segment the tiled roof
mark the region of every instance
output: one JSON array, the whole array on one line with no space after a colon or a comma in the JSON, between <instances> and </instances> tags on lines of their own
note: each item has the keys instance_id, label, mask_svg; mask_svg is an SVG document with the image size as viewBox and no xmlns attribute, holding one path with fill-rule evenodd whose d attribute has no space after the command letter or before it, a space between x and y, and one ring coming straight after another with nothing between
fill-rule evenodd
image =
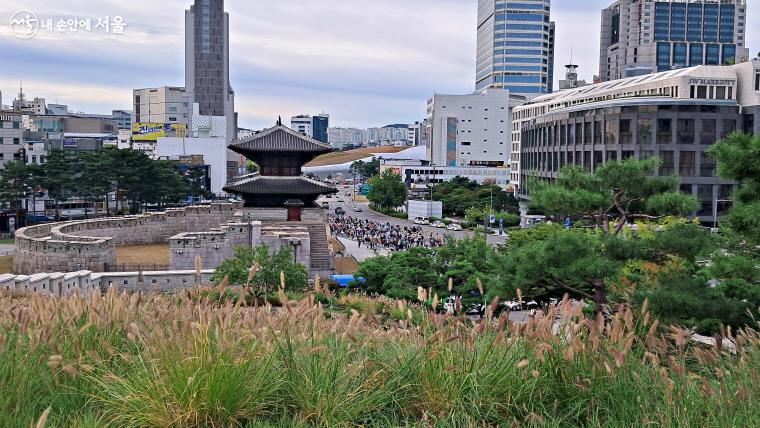
<instances>
[{"instance_id":1,"label":"tiled roof","mask_svg":"<svg viewBox=\"0 0 760 428\"><path fill-rule=\"evenodd\" d=\"M339 191L334 187L326 184L303 176L295 177L249 175L242 178L231 181L225 186L223 190L230 193L245 194L289 195L315 195L333 193Z\"/></svg>"},{"instance_id":2,"label":"tiled roof","mask_svg":"<svg viewBox=\"0 0 760 428\"><path fill-rule=\"evenodd\" d=\"M318 154L327 153L333 151L331 146L299 133L283 125L277 125L245 139L235 141L228 147L233 151L242 154L254 152L304 152Z\"/></svg>"}]
</instances>

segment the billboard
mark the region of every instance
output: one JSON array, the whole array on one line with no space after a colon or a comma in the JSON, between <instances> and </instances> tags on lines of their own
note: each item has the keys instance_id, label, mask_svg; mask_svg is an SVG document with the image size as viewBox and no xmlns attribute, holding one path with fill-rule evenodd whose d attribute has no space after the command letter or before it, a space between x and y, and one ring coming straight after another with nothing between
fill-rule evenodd
<instances>
[{"instance_id":1,"label":"billboard","mask_svg":"<svg viewBox=\"0 0 760 428\"><path fill-rule=\"evenodd\" d=\"M157 141L158 138L165 137L186 137L187 133L187 126L183 124L169 123L166 124L141 122L132 124L132 141Z\"/></svg>"}]
</instances>

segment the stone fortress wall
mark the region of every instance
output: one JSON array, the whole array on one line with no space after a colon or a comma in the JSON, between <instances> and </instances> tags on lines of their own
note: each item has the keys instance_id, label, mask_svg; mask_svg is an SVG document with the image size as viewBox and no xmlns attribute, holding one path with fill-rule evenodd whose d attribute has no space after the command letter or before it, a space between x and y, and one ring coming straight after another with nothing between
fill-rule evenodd
<instances>
[{"instance_id":1,"label":"stone fortress wall","mask_svg":"<svg viewBox=\"0 0 760 428\"><path fill-rule=\"evenodd\" d=\"M26 294L37 293L50 296L61 297L77 294L86 295L103 292L115 286L119 291L138 292L175 292L183 289L192 288L197 285L210 283L214 270L203 270L199 273L194 270L187 271L128 272L110 273L96 273L89 271L80 271L68 273L40 273L32 275L20 275L6 274L0 275L0 290Z\"/></svg>"},{"instance_id":2,"label":"stone fortress wall","mask_svg":"<svg viewBox=\"0 0 760 428\"><path fill-rule=\"evenodd\" d=\"M237 246L249 246L254 247L265 243L271 252L279 251L282 247L289 247L296 250L296 261L306 266L310 265L310 235L307 227L292 225L274 225L262 226L260 221L232 222L213 231L181 233L170 238L170 267L174 270L194 269L196 256L200 258L202 267L215 269L225 260L233 257Z\"/></svg>"},{"instance_id":3,"label":"stone fortress wall","mask_svg":"<svg viewBox=\"0 0 760 428\"><path fill-rule=\"evenodd\" d=\"M182 233L212 231L238 219L243 206L242 201L171 209L161 212L131 216L75 221L34 226L20 229L16 232L16 248L14 260L14 271L19 274L30 275L40 272L75 272L79 271L106 272L109 266L116 266L115 248L119 246L156 244L168 242L172 236Z\"/></svg>"}]
</instances>

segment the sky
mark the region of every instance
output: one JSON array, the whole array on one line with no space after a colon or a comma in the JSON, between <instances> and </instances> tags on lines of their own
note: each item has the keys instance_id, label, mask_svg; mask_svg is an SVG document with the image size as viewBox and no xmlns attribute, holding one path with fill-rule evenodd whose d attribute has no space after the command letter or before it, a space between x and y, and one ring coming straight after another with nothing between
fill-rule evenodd
<instances>
[{"instance_id":1,"label":"sky","mask_svg":"<svg viewBox=\"0 0 760 428\"><path fill-rule=\"evenodd\" d=\"M474 90L477 0L227 0L225 7L230 15L231 84L235 90L240 126L257 129L273 125L279 115L286 119L295 114L330 113L332 126L365 128L395 123L408 123L424 119L427 99L434 93L466 94ZM92 113L109 113L113 109L131 109L132 89L167 85L184 87L184 12L193 0L0 0L0 86L4 104L9 104L18 92L20 78L27 97L44 97L48 103L67 104L71 110ZM554 0L551 17L557 23L556 68L555 79L561 78L572 48L574 62L580 65L580 77L589 80L598 72L600 12L611 0ZM42 29L32 38L20 39L13 35L8 24L16 11L32 10L41 20L91 19L93 28L98 18L122 16L127 26L121 35L100 28L73 32ZM760 51L760 33L749 26L748 45L752 53ZM750 18L760 6L760 0L747 0Z\"/></svg>"}]
</instances>

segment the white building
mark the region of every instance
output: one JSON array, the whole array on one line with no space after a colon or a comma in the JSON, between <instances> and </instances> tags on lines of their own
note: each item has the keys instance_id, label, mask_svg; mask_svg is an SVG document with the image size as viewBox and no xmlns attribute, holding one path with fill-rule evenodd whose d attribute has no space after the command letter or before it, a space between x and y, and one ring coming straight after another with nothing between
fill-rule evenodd
<instances>
[{"instance_id":1,"label":"white building","mask_svg":"<svg viewBox=\"0 0 760 428\"><path fill-rule=\"evenodd\" d=\"M133 102L132 123L184 124L189 127L192 113L192 105L191 100L183 87L176 87L165 86L156 88L145 88L133 90Z\"/></svg>"},{"instance_id":2,"label":"white building","mask_svg":"<svg viewBox=\"0 0 760 428\"><path fill-rule=\"evenodd\" d=\"M427 107L428 116L425 134L427 142L428 159L436 166L474 166L505 167L509 165L510 148L511 116L510 95L508 91L500 89L489 89L481 93L469 95L448 95L436 94L428 100Z\"/></svg>"},{"instance_id":3,"label":"white building","mask_svg":"<svg viewBox=\"0 0 760 428\"><path fill-rule=\"evenodd\" d=\"M227 150L223 139L217 138L171 138L163 137L158 139L155 149L155 156L159 158L165 157L169 158L179 156L202 155L206 164L210 166L211 186L211 191L220 196L224 194L222 190L227 181Z\"/></svg>"},{"instance_id":4,"label":"white building","mask_svg":"<svg viewBox=\"0 0 760 428\"><path fill-rule=\"evenodd\" d=\"M291 117L291 129L292 129L304 135L309 137L313 137L312 130L312 117L309 115L298 115Z\"/></svg>"},{"instance_id":5,"label":"white building","mask_svg":"<svg viewBox=\"0 0 760 428\"><path fill-rule=\"evenodd\" d=\"M356 128L328 128L328 143L333 147L340 150L349 147L358 147L362 145L364 141L364 131Z\"/></svg>"}]
</instances>

